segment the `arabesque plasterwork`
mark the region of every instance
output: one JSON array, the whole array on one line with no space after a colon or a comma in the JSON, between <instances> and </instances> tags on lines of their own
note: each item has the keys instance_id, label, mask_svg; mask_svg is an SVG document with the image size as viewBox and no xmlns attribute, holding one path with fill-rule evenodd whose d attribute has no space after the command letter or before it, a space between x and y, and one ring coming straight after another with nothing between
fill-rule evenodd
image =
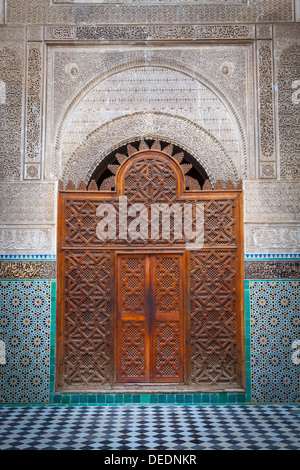
<instances>
[{"instance_id":1,"label":"arabesque plasterwork","mask_svg":"<svg viewBox=\"0 0 300 470\"><path fill-rule=\"evenodd\" d=\"M1 251L43 253L55 251L55 187L51 185L59 178L88 181L97 164L109 153L124 143L147 137L168 141L180 146L196 158L204 167L213 183L218 179L244 180L245 202L245 242L248 253L294 253L298 250L299 176L299 159L300 55L300 24L294 22L293 0L231 0L186 0L184 7L177 1L164 0L158 5L151 0L138 0L133 7L127 0L115 1L8 0L0 4L0 39L0 128L1 132L0 173L2 206Z\"/></svg>"}]
</instances>

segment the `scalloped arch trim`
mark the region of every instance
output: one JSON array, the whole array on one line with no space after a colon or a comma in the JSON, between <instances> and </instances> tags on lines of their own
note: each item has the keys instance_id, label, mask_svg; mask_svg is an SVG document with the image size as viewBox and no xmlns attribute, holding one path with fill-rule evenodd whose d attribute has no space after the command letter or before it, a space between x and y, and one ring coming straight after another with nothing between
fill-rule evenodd
<instances>
[{"instance_id":1,"label":"scalloped arch trim","mask_svg":"<svg viewBox=\"0 0 300 470\"><path fill-rule=\"evenodd\" d=\"M217 139L200 126L184 118L164 113L136 113L116 118L93 131L72 155L62 169L62 180L67 182L70 178L76 185L82 180L87 184L94 170L107 155L123 145L141 139L152 138L175 144L188 152L204 167L213 185L217 180L226 181L231 180L237 183L241 176L231 159Z\"/></svg>"}]
</instances>

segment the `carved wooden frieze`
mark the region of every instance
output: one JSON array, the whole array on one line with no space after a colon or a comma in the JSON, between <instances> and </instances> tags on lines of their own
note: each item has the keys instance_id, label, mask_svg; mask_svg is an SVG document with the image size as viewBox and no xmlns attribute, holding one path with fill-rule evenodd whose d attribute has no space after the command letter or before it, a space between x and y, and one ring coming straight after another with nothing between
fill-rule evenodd
<instances>
[{"instance_id":1,"label":"carved wooden frieze","mask_svg":"<svg viewBox=\"0 0 300 470\"><path fill-rule=\"evenodd\" d=\"M11 279L56 279L56 261L0 261L0 278Z\"/></svg>"},{"instance_id":2,"label":"carved wooden frieze","mask_svg":"<svg viewBox=\"0 0 300 470\"><path fill-rule=\"evenodd\" d=\"M273 260L271 261L245 261L245 279L300 279L300 261L283 261Z\"/></svg>"}]
</instances>

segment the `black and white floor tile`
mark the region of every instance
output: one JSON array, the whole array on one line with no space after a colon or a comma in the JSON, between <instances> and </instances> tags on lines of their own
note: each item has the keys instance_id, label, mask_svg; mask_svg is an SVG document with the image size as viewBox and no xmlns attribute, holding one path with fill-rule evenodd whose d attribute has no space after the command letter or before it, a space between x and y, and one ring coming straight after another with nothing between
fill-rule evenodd
<instances>
[{"instance_id":1,"label":"black and white floor tile","mask_svg":"<svg viewBox=\"0 0 300 470\"><path fill-rule=\"evenodd\" d=\"M300 407L291 405L226 405L160 406L124 405L122 406L19 406L8 406L0 407L0 450L157 450L189 450L300 450Z\"/></svg>"}]
</instances>

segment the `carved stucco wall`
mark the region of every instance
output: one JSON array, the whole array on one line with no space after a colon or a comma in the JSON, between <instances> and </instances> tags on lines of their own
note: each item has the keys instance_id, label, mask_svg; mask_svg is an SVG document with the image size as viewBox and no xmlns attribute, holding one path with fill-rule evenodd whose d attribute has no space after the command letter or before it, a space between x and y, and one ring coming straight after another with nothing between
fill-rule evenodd
<instances>
[{"instance_id":1,"label":"carved stucco wall","mask_svg":"<svg viewBox=\"0 0 300 470\"><path fill-rule=\"evenodd\" d=\"M0 183L2 211L0 241L0 253L55 253L56 209L56 182L59 176L78 179L80 174L87 180L99 159L124 142L147 135L171 141L180 145L200 160L213 182L219 177L244 180L245 202L245 251L249 253L294 253L299 251L299 111L300 107L299 24L295 23L292 0L256 0L229 2L187 1L184 8L179 2L162 1L160 5L141 0L131 5L125 0L117 6L114 2L73 2L42 0L9 0L0 2L0 68L1 93L0 100Z\"/></svg>"},{"instance_id":2,"label":"carved stucco wall","mask_svg":"<svg viewBox=\"0 0 300 470\"><path fill-rule=\"evenodd\" d=\"M0 108L0 124L1 134L0 157L1 164L0 169L0 180L10 179L13 180L19 180L21 176L21 170L20 159L22 143L22 115L24 80L24 66L25 56L24 52L25 42L25 28L11 28L7 29L0 28L0 63L1 79L5 86L5 93L2 97Z\"/></svg>"},{"instance_id":3,"label":"carved stucco wall","mask_svg":"<svg viewBox=\"0 0 300 470\"><path fill-rule=\"evenodd\" d=\"M166 0L158 2L139 0L129 5L127 0L121 3L114 0L108 0L103 4L102 0L92 3L85 1L79 3L62 1L63 2L53 2L49 0L7 0L6 13L7 23L12 24L100 24L194 24L209 23L207 24L223 23L290 22L294 20L293 0L254 0L229 2L224 0L208 1L188 0L182 3Z\"/></svg>"},{"instance_id":4,"label":"carved stucco wall","mask_svg":"<svg viewBox=\"0 0 300 470\"><path fill-rule=\"evenodd\" d=\"M253 127L253 117L250 86L251 78L247 76L250 52L249 47L222 47L222 56L219 48L177 48L171 51L166 48L152 48L146 51L142 48L121 48L117 50L97 47L75 50L52 48L49 67L50 78L55 70L55 79L49 79L47 114L48 163L45 171L52 177L62 176L68 179L86 179L98 153L99 162L112 148L116 148L123 142L138 137L153 136L166 139L183 146L199 159L211 176L213 182L219 178L224 180L231 179L235 181L246 174L249 155L249 136ZM102 143L98 147L89 148L89 142L95 142L95 134L99 135L98 140ZM80 162L81 170L75 166L74 161ZM229 163L222 169L222 161Z\"/></svg>"}]
</instances>

